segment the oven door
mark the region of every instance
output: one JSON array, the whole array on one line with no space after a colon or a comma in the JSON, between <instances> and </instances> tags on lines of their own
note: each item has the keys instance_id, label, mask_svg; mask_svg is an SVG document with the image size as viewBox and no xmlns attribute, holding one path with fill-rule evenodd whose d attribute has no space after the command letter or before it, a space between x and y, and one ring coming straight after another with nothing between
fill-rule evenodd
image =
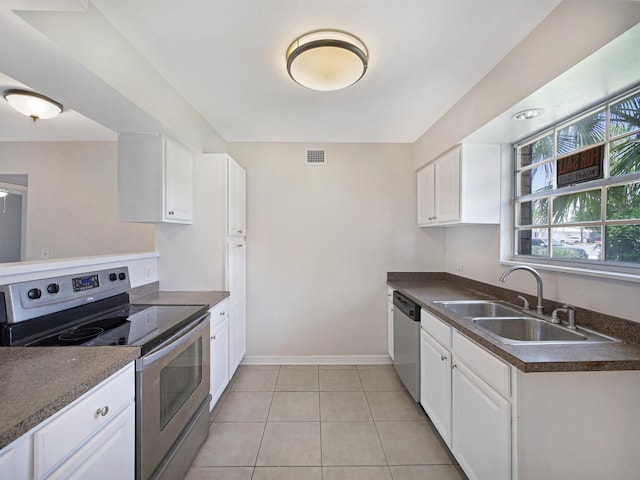
<instances>
[{"instance_id":1,"label":"oven door","mask_svg":"<svg viewBox=\"0 0 640 480\"><path fill-rule=\"evenodd\" d=\"M136 463L138 479L148 479L174 445L182 432L196 414L200 406L210 393L210 360L209 313L178 332L158 348L150 352L136 361Z\"/></svg>"}]
</instances>

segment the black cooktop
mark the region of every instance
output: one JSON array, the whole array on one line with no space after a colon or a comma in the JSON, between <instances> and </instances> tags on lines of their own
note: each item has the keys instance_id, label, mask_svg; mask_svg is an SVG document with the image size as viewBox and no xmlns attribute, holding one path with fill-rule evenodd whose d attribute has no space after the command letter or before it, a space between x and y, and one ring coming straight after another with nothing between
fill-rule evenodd
<instances>
[{"instance_id":1,"label":"black cooktop","mask_svg":"<svg viewBox=\"0 0 640 480\"><path fill-rule=\"evenodd\" d=\"M143 354L151 350L182 327L206 313L207 309L206 305L132 305L127 302L114 304L113 300L109 302L98 302L89 309L80 307L19 324L3 325L2 345L22 346L140 346Z\"/></svg>"}]
</instances>

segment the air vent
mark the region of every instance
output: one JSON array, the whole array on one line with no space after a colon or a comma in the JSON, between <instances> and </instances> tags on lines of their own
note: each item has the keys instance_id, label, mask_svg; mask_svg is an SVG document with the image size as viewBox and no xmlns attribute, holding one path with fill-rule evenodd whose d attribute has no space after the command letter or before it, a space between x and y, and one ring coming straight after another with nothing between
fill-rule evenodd
<instances>
[{"instance_id":1,"label":"air vent","mask_svg":"<svg viewBox=\"0 0 640 480\"><path fill-rule=\"evenodd\" d=\"M306 149L305 163L308 165L326 165L326 153L325 149Z\"/></svg>"}]
</instances>

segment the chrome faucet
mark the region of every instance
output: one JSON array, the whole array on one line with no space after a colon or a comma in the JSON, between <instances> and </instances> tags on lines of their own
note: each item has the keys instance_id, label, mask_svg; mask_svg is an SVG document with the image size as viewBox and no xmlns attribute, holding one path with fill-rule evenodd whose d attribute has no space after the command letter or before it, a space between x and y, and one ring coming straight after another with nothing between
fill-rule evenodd
<instances>
[{"instance_id":1,"label":"chrome faucet","mask_svg":"<svg viewBox=\"0 0 640 480\"><path fill-rule=\"evenodd\" d=\"M562 312L567 313L567 318L568 328L574 330L576 329L575 318L575 309L572 305L564 304L562 308L557 308L553 310L552 315L552 322L557 324L562 323L558 315L558 312Z\"/></svg>"},{"instance_id":2,"label":"chrome faucet","mask_svg":"<svg viewBox=\"0 0 640 480\"><path fill-rule=\"evenodd\" d=\"M524 265L517 265L510 268L503 273L500 278L501 282L505 283L507 278L513 271L518 270L525 270L531 273L535 277L537 284L537 301L536 312L539 314L544 314L543 301L543 287L542 278L536 270L531 267Z\"/></svg>"}]
</instances>

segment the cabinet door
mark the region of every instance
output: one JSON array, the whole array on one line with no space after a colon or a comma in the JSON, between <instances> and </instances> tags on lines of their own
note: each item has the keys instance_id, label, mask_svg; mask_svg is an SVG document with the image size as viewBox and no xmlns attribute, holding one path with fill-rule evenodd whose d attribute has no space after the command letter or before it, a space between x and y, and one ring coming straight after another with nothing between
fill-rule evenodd
<instances>
[{"instance_id":1,"label":"cabinet door","mask_svg":"<svg viewBox=\"0 0 640 480\"><path fill-rule=\"evenodd\" d=\"M228 161L228 236L246 236L246 173L244 169L231 158L229 156Z\"/></svg>"},{"instance_id":2,"label":"cabinet door","mask_svg":"<svg viewBox=\"0 0 640 480\"><path fill-rule=\"evenodd\" d=\"M211 335L211 362L210 371L211 393L212 397L210 405L210 412L222 394L228 383L229 379L229 328L228 317L222 323L212 330Z\"/></svg>"},{"instance_id":3,"label":"cabinet door","mask_svg":"<svg viewBox=\"0 0 640 480\"><path fill-rule=\"evenodd\" d=\"M435 215L437 223L454 222L460 220L460 151L458 147L441 156L435 163Z\"/></svg>"},{"instance_id":4,"label":"cabinet door","mask_svg":"<svg viewBox=\"0 0 640 480\"><path fill-rule=\"evenodd\" d=\"M229 307L231 309L237 304L245 300L246 294L246 241L241 238L230 238L227 243L227 276L226 289L230 292Z\"/></svg>"},{"instance_id":5,"label":"cabinet door","mask_svg":"<svg viewBox=\"0 0 640 480\"><path fill-rule=\"evenodd\" d=\"M452 452L470 480L508 480L511 476L511 407L509 402L469 369L456 356L452 377L453 412L452 419Z\"/></svg>"},{"instance_id":6,"label":"cabinet door","mask_svg":"<svg viewBox=\"0 0 640 480\"><path fill-rule=\"evenodd\" d=\"M420 350L421 364L421 389L420 402L447 445L451 446L451 354L425 331L421 329L421 346Z\"/></svg>"},{"instance_id":7,"label":"cabinet door","mask_svg":"<svg viewBox=\"0 0 640 480\"><path fill-rule=\"evenodd\" d=\"M229 378L232 377L246 353L246 303L243 301L230 309L229 318Z\"/></svg>"},{"instance_id":8,"label":"cabinet door","mask_svg":"<svg viewBox=\"0 0 640 480\"><path fill-rule=\"evenodd\" d=\"M106 480L119 479L125 480L129 479L133 480L135 476L135 406L132 402L128 407L114 418L110 422L58 468L47 478L64 480L79 479Z\"/></svg>"},{"instance_id":9,"label":"cabinet door","mask_svg":"<svg viewBox=\"0 0 640 480\"><path fill-rule=\"evenodd\" d=\"M191 223L193 216L193 158L190 152L181 146L169 139L165 139L165 201L163 215L164 221L182 223Z\"/></svg>"},{"instance_id":10,"label":"cabinet door","mask_svg":"<svg viewBox=\"0 0 640 480\"><path fill-rule=\"evenodd\" d=\"M394 360L394 345L393 326L393 322L394 306L392 302L387 302L388 310L387 321L388 343L388 353L391 359Z\"/></svg>"},{"instance_id":11,"label":"cabinet door","mask_svg":"<svg viewBox=\"0 0 640 480\"><path fill-rule=\"evenodd\" d=\"M429 224L435 222L435 194L434 190L435 184L435 165L432 163L427 165L417 172L417 221L420 226Z\"/></svg>"}]
</instances>

